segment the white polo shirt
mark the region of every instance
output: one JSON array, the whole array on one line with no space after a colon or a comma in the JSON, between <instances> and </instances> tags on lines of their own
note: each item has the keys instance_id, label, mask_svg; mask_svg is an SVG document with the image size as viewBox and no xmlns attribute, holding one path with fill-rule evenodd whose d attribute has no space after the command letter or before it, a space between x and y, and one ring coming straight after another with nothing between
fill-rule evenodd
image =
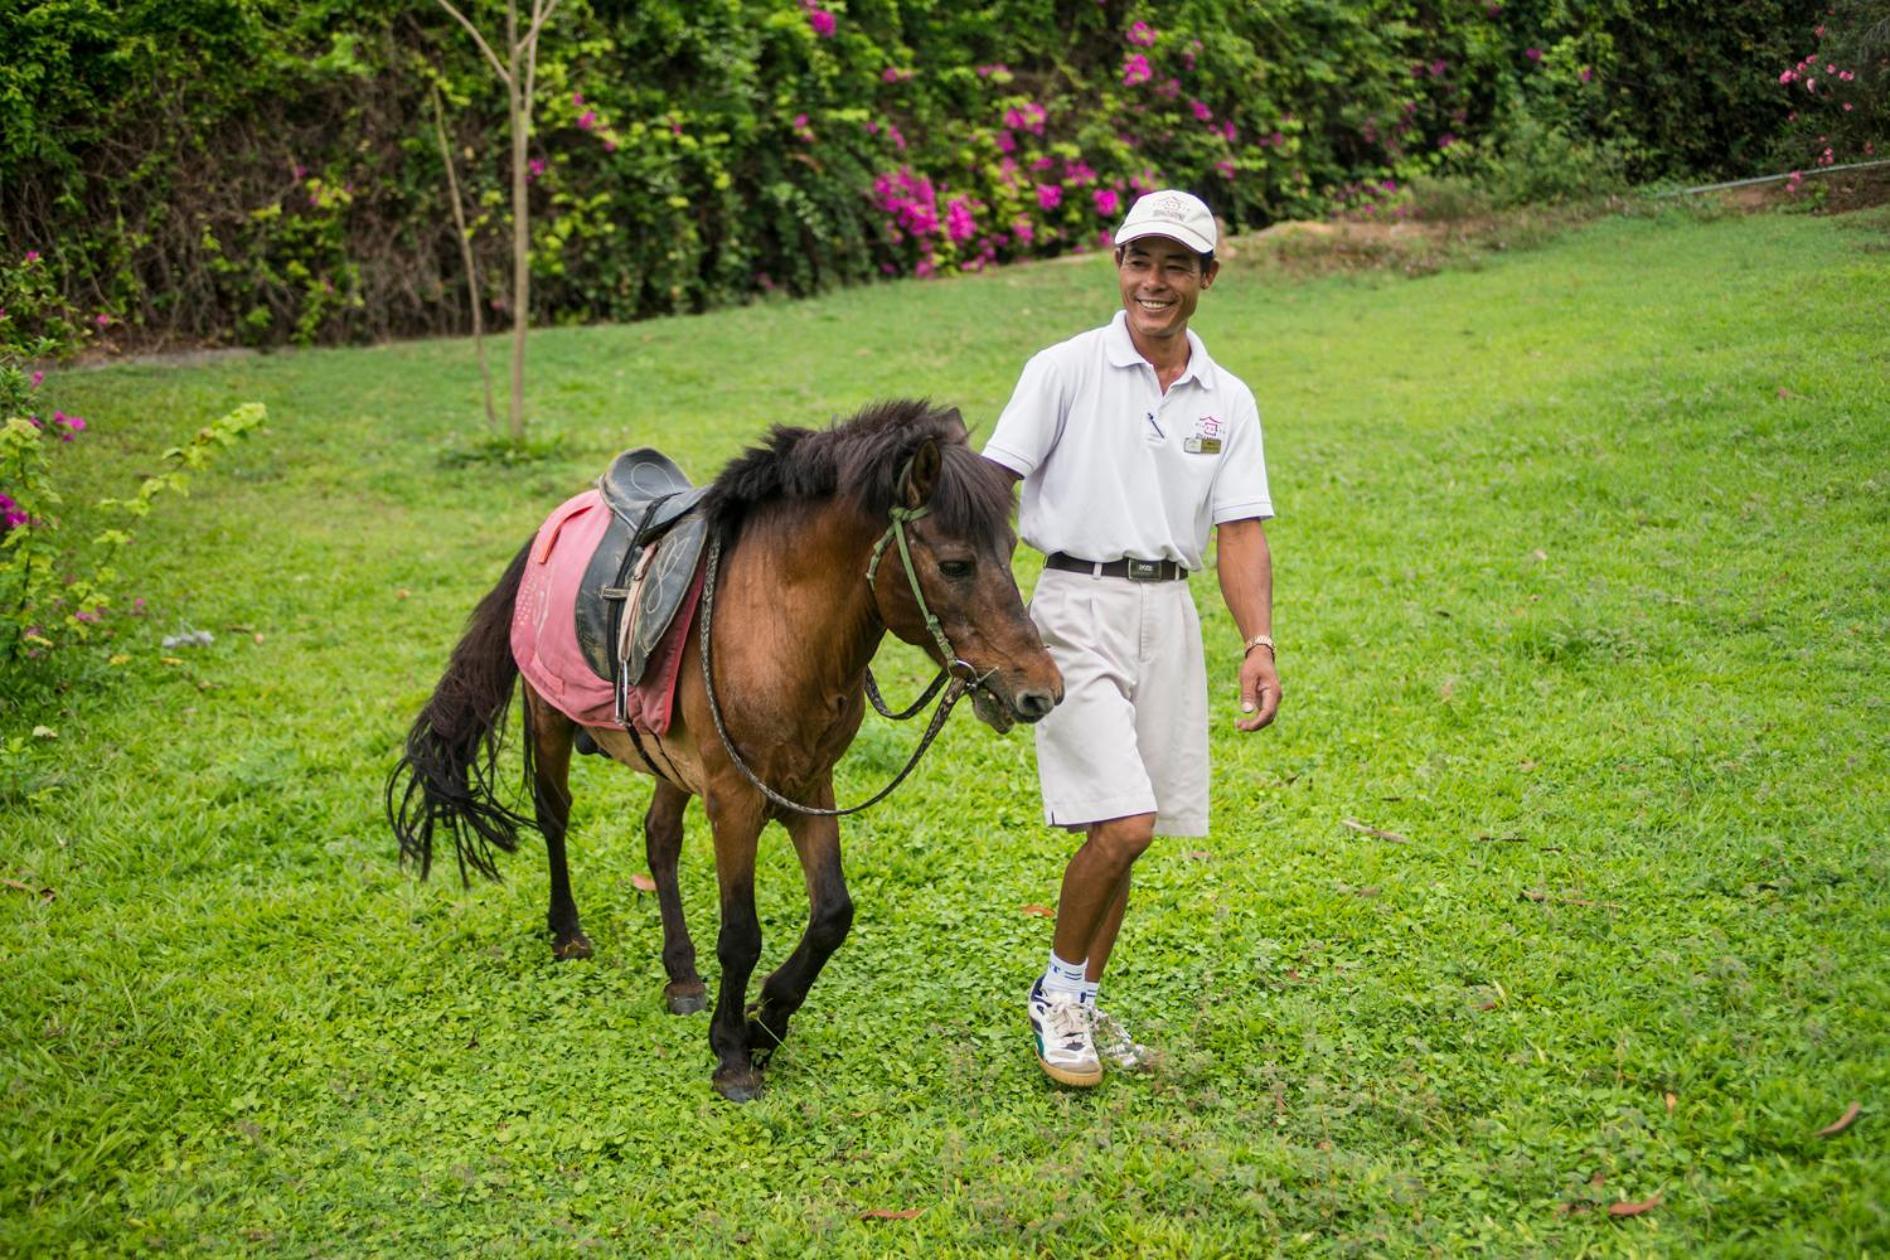
<instances>
[{"instance_id":1,"label":"white polo shirt","mask_svg":"<svg viewBox=\"0 0 1890 1260\"><path fill-rule=\"evenodd\" d=\"M1190 360L1182 375L1162 394L1154 367L1133 347L1124 312L1119 310L1111 323L1042 351L1030 360L982 453L1023 476L1019 529L1025 542L1047 555L1060 551L1087 560L1108 562L1123 558L1174 561L1191 570L1201 569L1210 526L1233 520L1272 517L1257 405L1247 385L1211 360L1202 341L1189 330Z\"/></svg>"}]
</instances>

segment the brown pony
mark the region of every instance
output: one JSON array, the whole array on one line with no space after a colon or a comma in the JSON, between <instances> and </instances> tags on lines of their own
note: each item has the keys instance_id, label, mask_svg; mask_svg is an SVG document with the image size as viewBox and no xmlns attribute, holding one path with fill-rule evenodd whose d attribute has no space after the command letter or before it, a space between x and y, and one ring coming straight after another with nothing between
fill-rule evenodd
<instances>
[{"instance_id":1,"label":"brown pony","mask_svg":"<svg viewBox=\"0 0 1890 1260\"><path fill-rule=\"evenodd\" d=\"M716 1090L734 1102L759 1095L762 1068L827 960L849 932L853 909L843 878L837 817L777 805L744 775L730 748L773 793L814 809L833 809L832 770L863 721L866 669L886 630L924 650L977 687L980 714L997 726L1040 720L1062 697L1062 680L1025 612L1011 570L1011 476L970 450L958 412L902 400L877 405L826 431L780 426L726 467L704 497L712 548L720 544L709 644L713 689L727 736L718 733L702 668L701 606L688 627L673 723L661 739L603 727L581 731L601 752L657 779L644 826L648 862L660 899L668 1008L685 1015L707 1004L676 881L688 797L701 796L711 823L720 896L720 989L710 1028ZM581 929L567 869L568 769L580 728L526 683L526 769L535 815L529 820L500 802L495 763L517 673L508 636L529 543L476 610L387 785L388 817L406 856L429 868L436 823L452 836L460 866L495 876L492 849L514 850L520 826L544 834L550 865L549 929L556 958L587 958L593 947ZM804 871L811 916L797 948L763 983L758 1004L745 1011L746 991L762 947L753 884L758 835L771 817L786 826ZM884 546L894 516L904 519L909 548ZM928 628L915 585L948 644Z\"/></svg>"}]
</instances>

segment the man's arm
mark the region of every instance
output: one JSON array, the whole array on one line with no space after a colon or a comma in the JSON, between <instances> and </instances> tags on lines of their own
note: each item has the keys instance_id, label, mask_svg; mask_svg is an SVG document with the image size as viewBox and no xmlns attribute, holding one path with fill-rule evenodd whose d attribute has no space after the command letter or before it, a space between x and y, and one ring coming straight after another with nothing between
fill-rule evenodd
<instances>
[{"instance_id":1,"label":"man's arm","mask_svg":"<svg viewBox=\"0 0 1890 1260\"><path fill-rule=\"evenodd\" d=\"M1261 519L1249 518L1224 522L1217 526L1218 572L1222 597L1235 619L1244 643L1259 634L1271 635L1272 578L1270 552ZM1247 651L1240 670L1241 717L1235 723L1241 731L1258 730L1273 721L1283 695L1271 648L1262 644Z\"/></svg>"}]
</instances>

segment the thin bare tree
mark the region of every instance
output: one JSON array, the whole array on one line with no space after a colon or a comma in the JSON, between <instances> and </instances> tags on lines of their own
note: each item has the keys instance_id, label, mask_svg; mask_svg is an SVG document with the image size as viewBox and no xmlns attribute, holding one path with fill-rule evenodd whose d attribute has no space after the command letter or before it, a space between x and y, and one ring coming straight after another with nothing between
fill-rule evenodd
<instances>
[{"instance_id":1,"label":"thin bare tree","mask_svg":"<svg viewBox=\"0 0 1890 1260\"><path fill-rule=\"evenodd\" d=\"M433 108L436 134L449 187L462 260L466 274L473 339L483 386L484 407L489 431L498 431L489 363L483 342L483 315L474 254L464 212L462 198L456 175L456 166L447 137L439 91L436 84L429 90Z\"/></svg>"},{"instance_id":2,"label":"thin bare tree","mask_svg":"<svg viewBox=\"0 0 1890 1260\"><path fill-rule=\"evenodd\" d=\"M530 0L529 27L520 35L518 0L506 0L505 61L501 60L473 22L450 0L437 2L464 27L507 90L512 162L513 282L512 290L513 330L508 428L512 442L523 442L525 429L524 376L529 307L529 256L528 155L539 35L560 0Z\"/></svg>"}]
</instances>

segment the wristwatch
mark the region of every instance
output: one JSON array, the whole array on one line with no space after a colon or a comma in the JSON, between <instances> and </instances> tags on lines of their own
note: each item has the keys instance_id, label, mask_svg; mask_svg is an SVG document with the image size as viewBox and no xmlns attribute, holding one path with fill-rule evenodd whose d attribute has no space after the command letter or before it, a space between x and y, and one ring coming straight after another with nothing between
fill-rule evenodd
<instances>
[{"instance_id":1,"label":"wristwatch","mask_svg":"<svg viewBox=\"0 0 1890 1260\"><path fill-rule=\"evenodd\" d=\"M1277 650L1273 638L1268 634L1256 634L1245 641L1243 655L1249 654L1256 647L1265 646L1271 655L1277 656Z\"/></svg>"}]
</instances>

